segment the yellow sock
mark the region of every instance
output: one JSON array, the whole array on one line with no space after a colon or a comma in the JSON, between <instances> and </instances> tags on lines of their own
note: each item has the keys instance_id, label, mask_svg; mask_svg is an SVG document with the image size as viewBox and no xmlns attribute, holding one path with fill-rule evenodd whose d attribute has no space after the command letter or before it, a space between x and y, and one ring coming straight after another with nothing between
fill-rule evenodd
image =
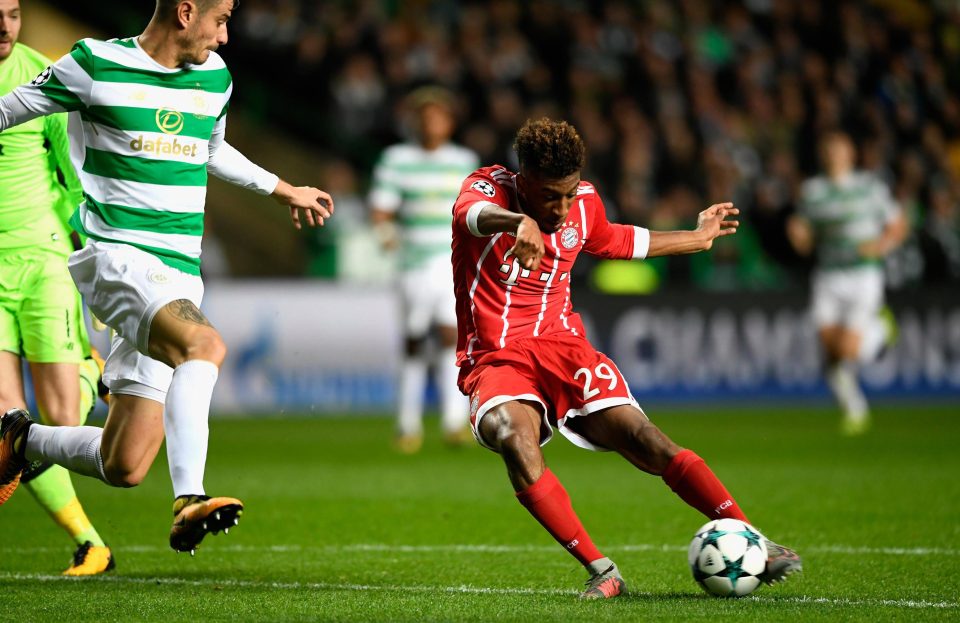
<instances>
[{"instance_id":1,"label":"yellow sock","mask_svg":"<svg viewBox=\"0 0 960 623\"><path fill-rule=\"evenodd\" d=\"M57 465L53 465L23 485L32 493L39 503L51 516L75 541L79 545L89 540L96 546L103 546L104 542L90 522L76 496L68 470Z\"/></svg>"},{"instance_id":2,"label":"yellow sock","mask_svg":"<svg viewBox=\"0 0 960 623\"><path fill-rule=\"evenodd\" d=\"M27 475L31 470L27 470L22 483L34 496L38 502L63 529L79 544L89 541L95 546L105 546L103 541L89 520L76 496L69 471L59 465L51 465L45 469L41 466L30 466L40 471L38 475L31 477ZM88 358L81 363L79 369L80 399L79 409L80 425L84 424L97 399L97 382L100 377L99 367L93 359Z\"/></svg>"},{"instance_id":3,"label":"yellow sock","mask_svg":"<svg viewBox=\"0 0 960 623\"><path fill-rule=\"evenodd\" d=\"M92 359L88 358L81 363L79 367L80 401L79 411L80 417L79 423L82 427L93 408L98 395L97 391L98 387L97 383L100 377L100 372L96 362Z\"/></svg>"},{"instance_id":4,"label":"yellow sock","mask_svg":"<svg viewBox=\"0 0 960 623\"><path fill-rule=\"evenodd\" d=\"M74 497L66 506L51 514L56 522L68 532L78 545L89 541L95 546L104 546L105 544L87 517L78 499Z\"/></svg>"}]
</instances>

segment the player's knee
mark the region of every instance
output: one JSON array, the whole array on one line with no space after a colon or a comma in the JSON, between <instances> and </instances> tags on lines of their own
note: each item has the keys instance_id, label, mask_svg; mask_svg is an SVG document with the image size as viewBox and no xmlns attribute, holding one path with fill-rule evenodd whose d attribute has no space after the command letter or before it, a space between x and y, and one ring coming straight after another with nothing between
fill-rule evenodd
<instances>
[{"instance_id":1,"label":"player's knee","mask_svg":"<svg viewBox=\"0 0 960 623\"><path fill-rule=\"evenodd\" d=\"M130 465L120 461L108 459L104 461L104 475L108 484L112 486L123 488L129 488L134 487L140 484L146 475L146 470L141 469L137 466Z\"/></svg>"},{"instance_id":2,"label":"player's knee","mask_svg":"<svg viewBox=\"0 0 960 623\"><path fill-rule=\"evenodd\" d=\"M487 442L501 453L522 456L539 450L539 431L533 430L531 426L527 425L523 418L517 418L506 407L496 408L487 414L481 422L481 433Z\"/></svg>"},{"instance_id":3,"label":"player's knee","mask_svg":"<svg viewBox=\"0 0 960 623\"><path fill-rule=\"evenodd\" d=\"M227 354L227 348L225 343L217 331L210 329L199 336L188 346L184 355L184 360L190 360L197 359L211 362L219 367L225 359Z\"/></svg>"},{"instance_id":4,"label":"player's knee","mask_svg":"<svg viewBox=\"0 0 960 623\"><path fill-rule=\"evenodd\" d=\"M656 474L661 473L667 466L675 455L680 452L681 448L671 440L654 424L646 419L635 423L627 432L627 437L635 455L641 458L646 471Z\"/></svg>"}]
</instances>

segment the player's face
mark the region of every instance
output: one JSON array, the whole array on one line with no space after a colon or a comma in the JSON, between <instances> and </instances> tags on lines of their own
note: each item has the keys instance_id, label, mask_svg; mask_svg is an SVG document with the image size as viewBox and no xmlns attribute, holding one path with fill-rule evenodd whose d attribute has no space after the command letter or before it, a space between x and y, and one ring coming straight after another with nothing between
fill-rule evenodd
<instances>
[{"instance_id":1,"label":"player's face","mask_svg":"<svg viewBox=\"0 0 960 623\"><path fill-rule=\"evenodd\" d=\"M419 129L421 140L425 145L437 146L447 142L453 134L454 128L453 116L447 108L438 104L432 103L421 106L419 113Z\"/></svg>"},{"instance_id":2,"label":"player's face","mask_svg":"<svg viewBox=\"0 0 960 623\"><path fill-rule=\"evenodd\" d=\"M18 38L21 26L20 7L19 0L0 0L0 61L6 60L10 56Z\"/></svg>"},{"instance_id":3,"label":"player's face","mask_svg":"<svg viewBox=\"0 0 960 623\"><path fill-rule=\"evenodd\" d=\"M208 59L209 53L228 42L227 23L231 16L235 0L221 0L220 2L197 16L189 25L187 29L187 48L184 56L186 61L195 64L202 64Z\"/></svg>"},{"instance_id":4,"label":"player's face","mask_svg":"<svg viewBox=\"0 0 960 623\"><path fill-rule=\"evenodd\" d=\"M854 167L856 154L853 145L849 138L842 135L834 135L825 139L821 148L821 154L824 166L828 173L835 175L843 174L849 171Z\"/></svg>"},{"instance_id":5,"label":"player's face","mask_svg":"<svg viewBox=\"0 0 960 623\"><path fill-rule=\"evenodd\" d=\"M578 186L580 182L580 172L578 171L562 179L554 179L546 178L530 172L522 172L518 177L518 191L524 212L536 221L543 232L550 233L558 231L563 224L576 198Z\"/></svg>"}]
</instances>

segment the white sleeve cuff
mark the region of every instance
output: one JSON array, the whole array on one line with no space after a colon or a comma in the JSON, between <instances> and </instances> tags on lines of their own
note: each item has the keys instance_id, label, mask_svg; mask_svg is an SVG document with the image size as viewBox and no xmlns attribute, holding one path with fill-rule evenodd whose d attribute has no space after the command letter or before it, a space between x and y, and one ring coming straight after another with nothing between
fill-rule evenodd
<instances>
[{"instance_id":1,"label":"white sleeve cuff","mask_svg":"<svg viewBox=\"0 0 960 623\"><path fill-rule=\"evenodd\" d=\"M368 204L374 209L380 211L394 213L398 211L403 201L400 194L391 190L379 188L375 188L368 194Z\"/></svg>"},{"instance_id":2,"label":"white sleeve cuff","mask_svg":"<svg viewBox=\"0 0 960 623\"><path fill-rule=\"evenodd\" d=\"M646 257L649 250L650 238L650 233L648 229L638 227L634 227L634 244L632 257L635 259L642 259Z\"/></svg>"},{"instance_id":3,"label":"white sleeve cuff","mask_svg":"<svg viewBox=\"0 0 960 623\"><path fill-rule=\"evenodd\" d=\"M478 219L485 206L496 205L486 201L478 201L470 206L467 213L466 220L467 227L473 236L480 237L485 237L485 234L481 233L478 228Z\"/></svg>"}]
</instances>

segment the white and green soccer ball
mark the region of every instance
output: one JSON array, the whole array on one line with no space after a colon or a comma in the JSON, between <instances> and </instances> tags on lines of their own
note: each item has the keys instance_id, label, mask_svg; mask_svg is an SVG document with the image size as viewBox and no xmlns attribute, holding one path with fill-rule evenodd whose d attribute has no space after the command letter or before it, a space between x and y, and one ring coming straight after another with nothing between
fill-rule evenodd
<instances>
[{"instance_id":1,"label":"white and green soccer ball","mask_svg":"<svg viewBox=\"0 0 960 623\"><path fill-rule=\"evenodd\" d=\"M764 537L757 529L742 521L734 519L717 519L709 522L699 529L691 542L688 552L688 560L695 580L708 593L723 597L741 597L749 594L759 587L761 581L758 576L764 572L768 554Z\"/></svg>"}]
</instances>

